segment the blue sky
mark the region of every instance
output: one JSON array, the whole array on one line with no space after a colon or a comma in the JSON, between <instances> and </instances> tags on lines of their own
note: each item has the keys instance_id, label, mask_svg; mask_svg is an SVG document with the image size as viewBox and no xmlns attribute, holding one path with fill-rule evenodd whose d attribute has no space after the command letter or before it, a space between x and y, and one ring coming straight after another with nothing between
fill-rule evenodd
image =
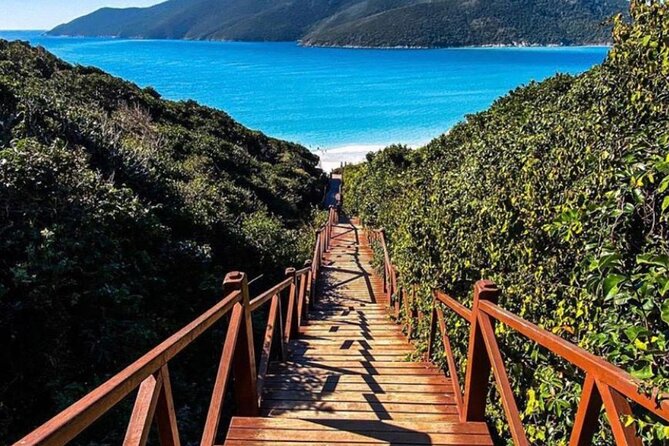
<instances>
[{"instance_id":1,"label":"blue sky","mask_svg":"<svg viewBox=\"0 0 669 446\"><path fill-rule=\"evenodd\" d=\"M146 6L159 3L163 0L0 0L0 30L28 30L37 29L41 30L50 29L57 25L71 20L105 6L115 7Z\"/></svg>"}]
</instances>

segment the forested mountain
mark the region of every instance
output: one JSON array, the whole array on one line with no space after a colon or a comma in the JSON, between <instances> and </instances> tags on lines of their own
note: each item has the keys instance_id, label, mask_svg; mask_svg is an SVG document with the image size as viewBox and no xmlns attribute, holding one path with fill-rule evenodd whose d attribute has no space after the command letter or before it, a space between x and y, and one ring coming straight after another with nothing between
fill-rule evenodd
<instances>
[{"instance_id":1,"label":"forested mountain","mask_svg":"<svg viewBox=\"0 0 669 446\"><path fill-rule=\"evenodd\" d=\"M109 36L130 38L266 41L301 41L304 45L391 47L399 46L430 47L491 45L554 44L565 45L606 43L610 41L610 28L602 23L613 15L628 10L628 0L280 0L171 0L153 7L121 9L104 8L49 31L53 35L86 36Z\"/></svg>"},{"instance_id":2,"label":"forested mountain","mask_svg":"<svg viewBox=\"0 0 669 446\"><path fill-rule=\"evenodd\" d=\"M301 146L273 139L245 128L222 112L193 103L164 101L155 90L136 86L92 68L69 65L43 50L23 43L0 41L0 365L0 444L11 443L131 362L219 299L225 271L244 270L252 277L262 272L269 283L289 265L302 265L312 248L311 208L322 199L324 180L317 157ZM172 371L183 419L200 422L199 413L208 400L222 335L219 331L206 339ZM108 445L121 443L116 429L104 434ZM188 440L189 423L182 426Z\"/></svg>"},{"instance_id":3,"label":"forested mountain","mask_svg":"<svg viewBox=\"0 0 669 446\"><path fill-rule=\"evenodd\" d=\"M482 278L494 280L503 290L501 306L623 367L645 384L639 390L647 393L654 385L669 392L669 156L669 5L662 1L634 1L632 11L633 23L616 22L613 47L604 63L577 77L559 75L518 89L496 101L490 109L470 117L447 133L417 151L395 145L370 156L367 163L344 168L345 207L372 227L385 227L393 260L405 289L419 283L419 297L411 303L427 313L432 303L431 288L440 288L470 306L472 283ZM584 373L500 323L496 331L530 445L566 445L584 380ZM669 427L643 416L634 422L650 445L665 445L669 439ZM465 364L468 325L456 317L448 321L450 339L459 354L456 363ZM508 437L495 444L510 444L501 406L489 407L488 414L498 434ZM615 445L610 429L599 426L593 445ZM430 324L418 321L416 344L426 346ZM492 389L489 401L499 402L499 395Z\"/></svg>"}]
</instances>

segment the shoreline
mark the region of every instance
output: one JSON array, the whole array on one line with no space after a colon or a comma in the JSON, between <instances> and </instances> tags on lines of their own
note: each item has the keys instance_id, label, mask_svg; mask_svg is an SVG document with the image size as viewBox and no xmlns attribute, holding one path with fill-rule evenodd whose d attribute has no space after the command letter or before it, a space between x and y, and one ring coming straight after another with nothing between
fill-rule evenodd
<instances>
[{"instance_id":1,"label":"shoreline","mask_svg":"<svg viewBox=\"0 0 669 446\"><path fill-rule=\"evenodd\" d=\"M534 43L528 42L498 43L490 43L474 45L437 46L429 45L425 46L417 45L368 45L313 43L305 42L301 40L248 40L226 39L178 38L160 38L141 36L95 35L71 34L55 34L50 30L6 30L0 29L0 32L30 32L40 33L40 37L55 38L86 39L105 39L123 41L166 41L189 42L232 43L290 43L303 48L339 49L362 50L443 50L472 49L495 49L550 48L607 48L611 46L611 42L604 43L600 42L593 43L583 42L573 44L553 43Z\"/></svg>"},{"instance_id":2,"label":"shoreline","mask_svg":"<svg viewBox=\"0 0 669 446\"><path fill-rule=\"evenodd\" d=\"M359 163L365 160L367 154L371 152L377 152L393 144L399 144L401 143L393 142L384 144L351 144L329 148L320 148L310 151L320 157L320 161L319 165L323 171L327 173L340 166L344 163ZM430 140L420 143L416 143L402 144L414 149L425 146Z\"/></svg>"},{"instance_id":3,"label":"shoreline","mask_svg":"<svg viewBox=\"0 0 669 446\"><path fill-rule=\"evenodd\" d=\"M602 43L554 44L543 44L523 42L511 43L492 43L477 45L439 46L399 45L385 45L373 46L345 44L308 43L297 40L297 45L304 48L340 49L361 50L447 50L470 49L521 49L526 48L530 49L575 48L611 48L612 42Z\"/></svg>"}]
</instances>

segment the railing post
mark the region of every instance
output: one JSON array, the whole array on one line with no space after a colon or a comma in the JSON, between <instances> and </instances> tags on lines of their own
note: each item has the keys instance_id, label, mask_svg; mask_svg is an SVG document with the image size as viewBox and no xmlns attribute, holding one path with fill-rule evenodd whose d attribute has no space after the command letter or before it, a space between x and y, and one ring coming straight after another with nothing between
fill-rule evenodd
<instances>
[{"instance_id":1,"label":"railing post","mask_svg":"<svg viewBox=\"0 0 669 446\"><path fill-rule=\"evenodd\" d=\"M404 289L400 286L396 294L394 306L394 316L396 321L398 321L400 316L401 307L403 292L404 294Z\"/></svg>"},{"instance_id":2,"label":"railing post","mask_svg":"<svg viewBox=\"0 0 669 446\"><path fill-rule=\"evenodd\" d=\"M616 445L633 446L643 446L641 438L637 435L634 423L630 424L623 423L622 417L628 417L632 415L632 409L626 397L616 390L601 382L595 381L600 394Z\"/></svg>"},{"instance_id":3,"label":"railing post","mask_svg":"<svg viewBox=\"0 0 669 446\"><path fill-rule=\"evenodd\" d=\"M331 242L334 216L334 207L335 206L331 205L329 207L328 216L327 233L325 249L326 252L329 251Z\"/></svg>"},{"instance_id":4,"label":"railing post","mask_svg":"<svg viewBox=\"0 0 669 446\"><path fill-rule=\"evenodd\" d=\"M144 446L147 441L151 425L153 420L158 399L162 390L163 382L162 376L159 371L148 377L141 383L131 416L123 443L124 446Z\"/></svg>"},{"instance_id":5,"label":"railing post","mask_svg":"<svg viewBox=\"0 0 669 446\"><path fill-rule=\"evenodd\" d=\"M244 416L258 416L258 402L256 380L257 382L252 320L249 302L250 302L247 277L245 273L239 272L231 272L226 275L223 285L225 295L236 290L241 290L243 310L243 321L234 355L232 369L234 380L234 393L238 414Z\"/></svg>"},{"instance_id":6,"label":"railing post","mask_svg":"<svg viewBox=\"0 0 669 446\"><path fill-rule=\"evenodd\" d=\"M296 315L296 324L298 328L302 325L302 321L306 319L306 313L307 297L306 293L307 287L307 281L308 277L307 274L300 274L299 277L296 277L297 296Z\"/></svg>"},{"instance_id":7,"label":"railing post","mask_svg":"<svg viewBox=\"0 0 669 446\"><path fill-rule=\"evenodd\" d=\"M385 251L385 229L381 227L378 231L379 237L379 241L381 242L384 253L384 257L383 280L383 291L387 295L389 302L392 297L388 295L388 266L386 262Z\"/></svg>"},{"instance_id":8,"label":"railing post","mask_svg":"<svg viewBox=\"0 0 669 446\"><path fill-rule=\"evenodd\" d=\"M327 243L327 225L324 225L321 229L319 244L319 252L320 262L322 266L325 252L325 247Z\"/></svg>"},{"instance_id":9,"label":"railing post","mask_svg":"<svg viewBox=\"0 0 669 446\"><path fill-rule=\"evenodd\" d=\"M592 444L593 436L599 426L598 422L600 415L602 404L602 400L594 378L590 373L586 377L582 387L582 391L569 443L569 446L587 446Z\"/></svg>"},{"instance_id":10,"label":"railing post","mask_svg":"<svg viewBox=\"0 0 669 446\"><path fill-rule=\"evenodd\" d=\"M461 416L465 422L478 421L484 421L486 404L491 367L490 359L488 355L478 319L479 311L479 302L483 300L495 303L499 300L500 291L493 282L486 280L480 280L474 285L473 306L471 316L465 384L464 405L464 410Z\"/></svg>"},{"instance_id":11,"label":"railing post","mask_svg":"<svg viewBox=\"0 0 669 446\"><path fill-rule=\"evenodd\" d=\"M161 446L180 446L180 441L170 379L167 363L159 370L162 377L163 384L161 393L158 400L155 415L158 428L159 440Z\"/></svg>"},{"instance_id":12,"label":"railing post","mask_svg":"<svg viewBox=\"0 0 669 446\"><path fill-rule=\"evenodd\" d=\"M297 296L297 290L295 274L295 268L286 268L285 274L287 278L293 278L289 288L289 292L286 311L286 316L284 330L284 342L287 344L297 333L297 324L298 320L297 313L297 304L296 300Z\"/></svg>"},{"instance_id":13,"label":"railing post","mask_svg":"<svg viewBox=\"0 0 669 446\"><path fill-rule=\"evenodd\" d=\"M312 304L312 290L313 282L312 275L311 260L305 260L304 267L309 269L304 278L306 282L306 287L303 308L304 312L302 316L303 317L308 320L309 314Z\"/></svg>"},{"instance_id":14,"label":"railing post","mask_svg":"<svg viewBox=\"0 0 669 446\"><path fill-rule=\"evenodd\" d=\"M428 337L427 356L427 360L430 361L432 357L433 351L433 347L434 339L436 332L437 320L436 309L436 305L434 301L434 296L431 302L430 323L429 333Z\"/></svg>"},{"instance_id":15,"label":"railing post","mask_svg":"<svg viewBox=\"0 0 669 446\"><path fill-rule=\"evenodd\" d=\"M316 247L314 251L314 257L311 264L311 271L310 280L311 278L310 287L311 295L310 295L312 302L316 303L316 281L318 276L321 260L319 249L320 230L316 230L315 233Z\"/></svg>"}]
</instances>

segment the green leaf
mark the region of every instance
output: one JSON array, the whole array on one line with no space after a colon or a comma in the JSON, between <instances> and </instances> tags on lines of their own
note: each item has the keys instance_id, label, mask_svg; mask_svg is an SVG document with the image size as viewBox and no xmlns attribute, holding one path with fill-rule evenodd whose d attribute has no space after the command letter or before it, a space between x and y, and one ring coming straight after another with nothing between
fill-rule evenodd
<instances>
[{"instance_id":1,"label":"green leaf","mask_svg":"<svg viewBox=\"0 0 669 446\"><path fill-rule=\"evenodd\" d=\"M661 317L664 322L668 324L669 324L669 300L665 300L661 305Z\"/></svg>"},{"instance_id":2,"label":"green leaf","mask_svg":"<svg viewBox=\"0 0 669 446\"><path fill-rule=\"evenodd\" d=\"M661 207L662 212L665 212L668 207L669 209L669 196L668 196L663 199L663 201Z\"/></svg>"},{"instance_id":3,"label":"green leaf","mask_svg":"<svg viewBox=\"0 0 669 446\"><path fill-rule=\"evenodd\" d=\"M631 372L632 376L640 380L646 380L651 379L654 375L651 364L649 362L647 365L639 369L632 370Z\"/></svg>"},{"instance_id":4,"label":"green leaf","mask_svg":"<svg viewBox=\"0 0 669 446\"><path fill-rule=\"evenodd\" d=\"M618 293L619 289L619 284L623 282L626 278L625 276L618 274L609 274L604 281L603 289L605 297L608 298Z\"/></svg>"},{"instance_id":5,"label":"green leaf","mask_svg":"<svg viewBox=\"0 0 669 446\"><path fill-rule=\"evenodd\" d=\"M666 268L669 268L669 256L665 255L644 254L637 256L637 264L644 264L658 266Z\"/></svg>"},{"instance_id":6,"label":"green leaf","mask_svg":"<svg viewBox=\"0 0 669 446\"><path fill-rule=\"evenodd\" d=\"M665 177L661 182L658 188L658 192L661 193L662 193L667 190L668 187L669 189L669 176L667 177Z\"/></svg>"},{"instance_id":7,"label":"green leaf","mask_svg":"<svg viewBox=\"0 0 669 446\"><path fill-rule=\"evenodd\" d=\"M634 326L636 327L630 327L624 330L624 332L627 337L630 341L634 341L642 334L647 334L647 330L641 327L640 327Z\"/></svg>"}]
</instances>

